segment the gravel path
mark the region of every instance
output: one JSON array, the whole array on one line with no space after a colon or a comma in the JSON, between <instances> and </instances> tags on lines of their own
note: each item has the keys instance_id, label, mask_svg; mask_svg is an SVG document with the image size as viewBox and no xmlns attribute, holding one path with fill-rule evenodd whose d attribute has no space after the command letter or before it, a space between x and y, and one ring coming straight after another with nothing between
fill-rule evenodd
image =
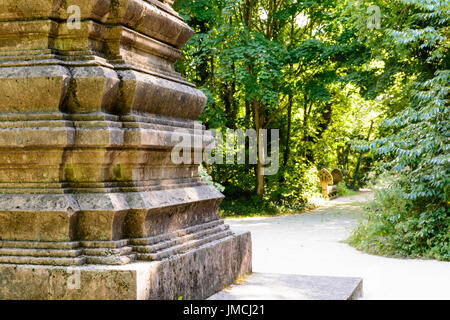
<instances>
[{"instance_id":1,"label":"gravel path","mask_svg":"<svg viewBox=\"0 0 450 320\"><path fill-rule=\"evenodd\" d=\"M229 219L225 220L233 229L248 230L252 231L253 245L253 272L331 276L341 276L362 277L364 282L363 299L450 299L450 262L442 262L434 260L403 259L389 258L365 254L342 242L348 237L350 230L356 226L361 217L361 210L360 206L372 196L371 192L365 191L349 197L342 197L325 203L323 207L305 213L276 217Z\"/></svg>"}]
</instances>

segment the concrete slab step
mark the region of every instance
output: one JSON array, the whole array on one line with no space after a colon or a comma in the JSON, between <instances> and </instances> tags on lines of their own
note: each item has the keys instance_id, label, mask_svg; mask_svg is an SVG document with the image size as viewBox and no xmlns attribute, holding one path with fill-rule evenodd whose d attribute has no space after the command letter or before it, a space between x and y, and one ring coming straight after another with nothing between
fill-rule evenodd
<instances>
[{"instance_id":1,"label":"concrete slab step","mask_svg":"<svg viewBox=\"0 0 450 320\"><path fill-rule=\"evenodd\" d=\"M352 277L340 277L282 274L258 273L253 273L243 280L243 284L235 284L208 298L208 300L352 300L356 299L362 295L363 282L362 278Z\"/></svg>"}]
</instances>

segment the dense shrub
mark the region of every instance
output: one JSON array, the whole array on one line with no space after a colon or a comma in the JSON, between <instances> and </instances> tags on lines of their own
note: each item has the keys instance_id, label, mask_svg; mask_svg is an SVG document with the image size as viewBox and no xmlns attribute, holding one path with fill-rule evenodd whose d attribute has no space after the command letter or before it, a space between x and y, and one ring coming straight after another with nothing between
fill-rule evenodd
<instances>
[{"instance_id":1,"label":"dense shrub","mask_svg":"<svg viewBox=\"0 0 450 320\"><path fill-rule=\"evenodd\" d=\"M268 183L268 191L271 199L280 199L280 204L290 207L294 206L307 207L310 203L312 201L319 196L320 190L317 167L298 162L293 164L289 169L282 172L282 182L278 183L274 181ZM271 179L276 180L277 176Z\"/></svg>"},{"instance_id":2,"label":"dense shrub","mask_svg":"<svg viewBox=\"0 0 450 320\"><path fill-rule=\"evenodd\" d=\"M316 167L298 163L293 166L295 170L282 170L276 175L267 177L266 193L262 198L255 195L250 195L242 192L241 197L237 195L233 188L232 193L228 194L226 187L224 192L227 196L221 206L221 215L225 217L269 215L273 215L298 212L316 205L321 199Z\"/></svg>"},{"instance_id":3,"label":"dense shrub","mask_svg":"<svg viewBox=\"0 0 450 320\"><path fill-rule=\"evenodd\" d=\"M356 192L348 188L347 187L345 183L346 182L341 182L337 184L338 192L338 196L350 196L356 194Z\"/></svg>"},{"instance_id":4,"label":"dense shrub","mask_svg":"<svg viewBox=\"0 0 450 320\"><path fill-rule=\"evenodd\" d=\"M375 190L375 198L368 206L366 212L367 220L359 225L353 232L348 242L357 248L371 253L392 256L425 257L449 261L450 257L450 217L447 206L436 207L433 203L419 203L407 198L408 191L404 190L410 183L405 181L408 176L402 173L397 176L389 176L383 187Z\"/></svg>"}]
</instances>

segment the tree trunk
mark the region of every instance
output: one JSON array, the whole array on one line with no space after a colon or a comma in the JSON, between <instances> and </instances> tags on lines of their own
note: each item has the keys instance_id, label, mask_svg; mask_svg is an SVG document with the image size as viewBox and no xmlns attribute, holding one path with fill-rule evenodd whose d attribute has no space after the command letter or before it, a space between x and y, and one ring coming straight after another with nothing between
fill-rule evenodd
<instances>
[{"instance_id":1,"label":"tree trunk","mask_svg":"<svg viewBox=\"0 0 450 320\"><path fill-rule=\"evenodd\" d=\"M260 101L253 101L254 111L254 119L257 141L258 159L256 169L256 194L261 197L264 195L264 179L263 170L264 166L263 162L264 160L262 156L264 154L263 145L262 141L260 141L260 136L259 132L263 127L264 120L263 117L263 113L260 113Z\"/></svg>"},{"instance_id":2,"label":"tree trunk","mask_svg":"<svg viewBox=\"0 0 450 320\"><path fill-rule=\"evenodd\" d=\"M288 111L287 109L288 117L287 130L286 137L284 153L283 158L283 165L286 166L288 162L290 153L290 142L291 132L292 112L293 96L291 93L288 98Z\"/></svg>"}]
</instances>

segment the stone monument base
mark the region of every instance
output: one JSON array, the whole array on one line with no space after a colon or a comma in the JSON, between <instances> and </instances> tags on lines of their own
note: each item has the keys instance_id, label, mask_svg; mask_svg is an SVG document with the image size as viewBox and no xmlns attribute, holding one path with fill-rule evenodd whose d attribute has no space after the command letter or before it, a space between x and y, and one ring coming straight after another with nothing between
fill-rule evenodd
<instances>
[{"instance_id":1,"label":"stone monument base","mask_svg":"<svg viewBox=\"0 0 450 320\"><path fill-rule=\"evenodd\" d=\"M65 299L74 300L119 300L180 299L186 300L197 299L205 299L233 283L238 276L251 272L252 261L251 242L250 232L232 233L226 237L159 261L130 263L125 265L110 266L106 265L60 266L20 264L0 264L0 299L61 300Z\"/></svg>"}]
</instances>

